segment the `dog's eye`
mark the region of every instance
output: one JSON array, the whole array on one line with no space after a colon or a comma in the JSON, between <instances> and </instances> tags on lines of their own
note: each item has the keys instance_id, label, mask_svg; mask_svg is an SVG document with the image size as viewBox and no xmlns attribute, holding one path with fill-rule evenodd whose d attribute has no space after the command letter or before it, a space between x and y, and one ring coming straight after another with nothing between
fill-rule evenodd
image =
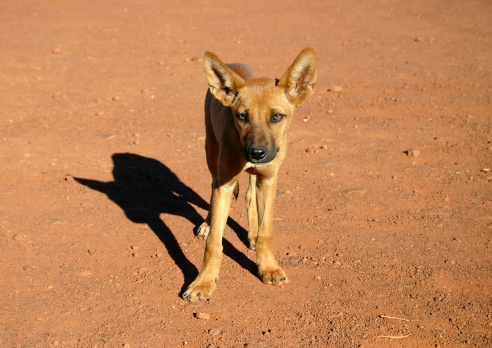
<instances>
[{"instance_id":1,"label":"dog's eye","mask_svg":"<svg viewBox=\"0 0 492 348\"><path fill-rule=\"evenodd\" d=\"M249 119L247 113L238 113L236 116L239 121L243 123L247 123Z\"/></svg>"},{"instance_id":2,"label":"dog's eye","mask_svg":"<svg viewBox=\"0 0 492 348\"><path fill-rule=\"evenodd\" d=\"M273 123L281 121L286 115L284 114L276 113L271 116L271 122L273 122Z\"/></svg>"}]
</instances>

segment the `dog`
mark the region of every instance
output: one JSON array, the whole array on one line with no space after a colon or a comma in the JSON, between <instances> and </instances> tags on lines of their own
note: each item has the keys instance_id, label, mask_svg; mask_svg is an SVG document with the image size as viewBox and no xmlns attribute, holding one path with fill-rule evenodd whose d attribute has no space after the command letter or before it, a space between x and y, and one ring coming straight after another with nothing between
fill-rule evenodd
<instances>
[{"instance_id":1,"label":"dog","mask_svg":"<svg viewBox=\"0 0 492 348\"><path fill-rule=\"evenodd\" d=\"M287 132L292 121L294 110L303 103L305 99L313 93L317 75L317 55L313 48L308 47L301 51L292 64L280 79L255 77L253 70L247 64L224 64L216 54L210 51L204 53L204 67L209 86L205 100L206 150L207 164L213 180L210 207L207 217L197 230L197 237L207 239L202 267L198 275L183 294L183 298L192 302L210 297L216 288L223 256L222 239L233 195L237 198L239 189L238 176L245 171L249 174L249 185L246 194L249 248L257 251L257 263L259 276L265 284L281 286L289 281L283 269L278 264L273 253L273 209L276 192L278 171L286 155L287 147Z\"/></svg>"}]
</instances>

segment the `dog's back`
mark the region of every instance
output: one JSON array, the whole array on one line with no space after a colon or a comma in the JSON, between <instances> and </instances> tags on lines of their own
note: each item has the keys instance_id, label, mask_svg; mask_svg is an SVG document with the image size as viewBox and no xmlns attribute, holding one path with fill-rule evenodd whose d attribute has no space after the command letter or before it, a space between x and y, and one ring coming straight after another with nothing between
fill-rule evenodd
<instances>
[{"instance_id":1,"label":"dog's back","mask_svg":"<svg viewBox=\"0 0 492 348\"><path fill-rule=\"evenodd\" d=\"M232 63L230 64L226 64L227 66L242 78L245 80L247 80L255 77L255 74L253 70L250 66L246 64L236 63Z\"/></svg>"}]
</instances>

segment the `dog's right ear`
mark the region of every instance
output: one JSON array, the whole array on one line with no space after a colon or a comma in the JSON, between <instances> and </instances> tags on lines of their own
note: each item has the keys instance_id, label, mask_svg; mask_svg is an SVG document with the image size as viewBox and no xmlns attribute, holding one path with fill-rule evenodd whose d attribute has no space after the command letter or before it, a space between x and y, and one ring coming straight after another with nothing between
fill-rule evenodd
<instances>
[{"instance_id":1,"label":"dog's right ear","mask_svg":"<svg viewBox=\"0 0 492 348\"><path fill-rule=\"evenodd\" d=\"M231 106L233 103L239 89L244 86L244 80L224 64L216 54L210 51L206 51L204 57L204 67L211 93L225 106Z\"/></svg>"}]
</instances>

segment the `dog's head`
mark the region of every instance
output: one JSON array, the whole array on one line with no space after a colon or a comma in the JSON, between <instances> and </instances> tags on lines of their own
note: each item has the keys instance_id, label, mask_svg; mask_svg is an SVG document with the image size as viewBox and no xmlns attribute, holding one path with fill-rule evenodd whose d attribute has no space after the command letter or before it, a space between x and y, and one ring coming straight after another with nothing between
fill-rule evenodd
<instances>
[{"instance_id":1,"label":"dog's head","mask_svg":"<svg viewBox=\"0 0 492 348\"><path fill-rule=\"evenodd\" d=\"M249 162L256 164L268 163L275 158L285 139L295 108L301 105L306 98L313 93L317 74L317 58L314 49L305 47L280 79L266 78L255 78L243 79L240 66L234 65L228 66L222 62L217 55L209 51L205 52L204 63L205 69L211 93L226 107L230 107L235 120L235 124L243 145L245 159Z\"/></svg>"}]
</instances>

